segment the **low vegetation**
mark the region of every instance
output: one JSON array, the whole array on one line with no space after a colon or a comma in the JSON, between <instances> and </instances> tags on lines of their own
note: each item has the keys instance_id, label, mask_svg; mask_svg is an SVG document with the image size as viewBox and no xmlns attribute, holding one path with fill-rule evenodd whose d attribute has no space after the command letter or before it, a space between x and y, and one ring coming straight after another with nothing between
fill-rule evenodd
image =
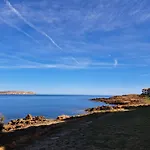
<instances>
[{"instance_id":1,"label":"low vegetation","mask_svg":"<svg viewBox=\"0 0 150 150\"><path fill-rule=\"evenodd\" d=\"M148 104L150 104L150 96L149 95L145 95L145 102Z\"/></svg>"}]
</instances>

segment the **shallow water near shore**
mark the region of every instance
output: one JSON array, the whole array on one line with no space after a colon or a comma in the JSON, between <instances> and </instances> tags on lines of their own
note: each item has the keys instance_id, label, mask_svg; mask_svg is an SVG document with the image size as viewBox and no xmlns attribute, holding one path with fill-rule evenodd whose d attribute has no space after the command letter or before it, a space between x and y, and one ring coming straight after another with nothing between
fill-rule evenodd
<instances>
[{"instance_id":1,"label":"shallow water near shore","mask_svg":"<svg viewBox=\"0 0 150 150\"><path fill-rule=\"evenodd\" d=\"M7 122L12 119L22 118L26 116L28 114L32 114L33 116L37 116L41 115L46 117L49 118L55 118L60 115L64 114L69 115L74 115L84 113L84 111L86 108L99 106L106 105L105 103L99 102L90 101L89 99L99 97L111 97L109 96L103 95L105 96L95 95L90 96L88 95L0 95L0 113L2 113L5 117L6 118L5 122Z\"/></svg>"}]
</instances>

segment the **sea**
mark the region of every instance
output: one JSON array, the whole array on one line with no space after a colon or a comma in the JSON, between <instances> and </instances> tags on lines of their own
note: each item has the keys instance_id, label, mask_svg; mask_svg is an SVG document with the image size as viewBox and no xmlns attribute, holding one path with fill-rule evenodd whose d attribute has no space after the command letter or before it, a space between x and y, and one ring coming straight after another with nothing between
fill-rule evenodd
<instances>
[{"instance_id":1,"label":"sea","mask_svg":"<svg viewBox=\"0 0 150 150\"><path fill-rule=\"evenodd\" d=\"M53 119L60 115L64 114L67 115L75 115L85 113L85 109L87 108L99 106L106 105L106 104L102 102L98 102L90 101L90 99L100 97L111 97L108 95L82 95L0 95L0 114L3 114L5 117L5 123L13 119L23 118L28 114L30 114L34 116L45 116L46 118Z\"/></svg>"}]
</instances>

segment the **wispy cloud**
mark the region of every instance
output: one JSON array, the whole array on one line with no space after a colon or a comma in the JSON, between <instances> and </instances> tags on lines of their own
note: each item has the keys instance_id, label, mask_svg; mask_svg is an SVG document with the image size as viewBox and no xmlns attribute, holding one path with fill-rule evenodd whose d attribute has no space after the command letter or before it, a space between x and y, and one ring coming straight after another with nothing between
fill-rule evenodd
<instances>
[{"instance_id":1,"label":"wispy cloud","mask_svg":"<svg viewBox=\"0 0 150 150\"><path fill-rule=\"evenodd\" d=\"M13 7L11 3L7 0L4 0L4 1L11 10L22 20L28 25L35 30L44 36L49 40L51 41L49 42L52 42L56 47L62 51L62 52L66 53L68 52L66 52L52 39L48 34L43 31L39 29L25 18L26 17L23 17L19 11ZM77 63L79 63L75 57L71 56L72 60L73 60Z\"/></svg>"},{"instance_id":2,"label":"wispy cloud","mask_svg":"<svg viewBox=\"0 0 150 150\"><path fill-rule=\"evenodd\" d=\"M21 33L33 41L27 41L19 35L19 38L12 35L13 31L8 31L5 26L5 35L2 31L1 39L4 46L8 40L11 44L12 50L6 47L5 49L5 53L14 51L14 53L9 53L18 57L23 57L27 60L32 60L38 63L51 64L56 65L59 61L59 64L66 65L78 66L78 68L85 68L111 67L115 68L124 67L138 67L150 65L150 62L146 60L150 54L149 49L150 48L149 41L143 39L149 36L150 33L145 25L142 29L142 24L150 22L150 18L149 0L135 0L131 1L127 0L96 0L92 1L86 0L71 1L73 2L65 1L63 2L59 0L51 1L46 0L38 2L33 0L20 2L15 0L13 4L9 0L4 0L1 8L0 9L0 15L1 21L0 26L3 31L4 27L2 23L4 23ZM32 43L33 42L39 43L39 45ZM29 64L34 66L32 63L26 62ZM22 63L22 60L17 59ZM68 57L70 59L64 59ZM13 61L15 63L15 57ZM24 54L24 56L20 54ZM128 54L132 53L132 55Z\"/></svg>"},{"instance_id":3,"label":"wispy cloud","mask_svg":"<svg viewBox=\"0 0 150 150\"><path fill-rule=\"evenodd\" d=\"M114 61L114 66L116 67L118 64L118 60L116 58Z\"/></svg>"},{"instance_id":4,"label":"wispy cloud","mask_svg":"<svg viewBox=\"0 0 150 150\"><path fill-rule=\"evenodd\" d=\"M55 46L61 50L63 49L59 46L58 47L58 43L57 45L54 40L43 31L40 30L34 25L30 22L26 20L27 19L23 17L18 10L15 9L8 0L4 0L4 1L11 10L21 19L32 28L36 30L36 31L40 33L50 40Z\"/></svg>"},{"instance_id":5,"label":"wispy cloud","mask_svg":"<svg viewBox=\"0 0 150 150\"><path fill-rule=\"evenodd\" d=\"M4 19L0 17L0 20L9 26L15 29L23 34L35 42L39 44L40 44L39 41L38 41L35 39L30 35L26 32L24 31L20 28L15 25L12 24L8 22Z\"/></svg>"}]
</instances>

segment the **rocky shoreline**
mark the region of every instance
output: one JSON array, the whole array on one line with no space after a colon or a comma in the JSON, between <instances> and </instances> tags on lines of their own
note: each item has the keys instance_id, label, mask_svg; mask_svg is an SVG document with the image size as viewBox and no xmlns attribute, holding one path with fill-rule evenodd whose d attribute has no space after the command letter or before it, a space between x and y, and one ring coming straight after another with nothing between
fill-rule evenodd
<instances>
[{"instance_id":1,"label":"rocky shoreline","mask_svg":"<svg viewBox=\"0 0 150 150\"><path fill-rule=\"evenodd\" d=\"M149 103L146 101L147 97L146 95L130 94L129 95L115 96L108 98L95 98L90 100L98 102L103 102L107 104L111 104L108 106L100 106L92 108L89 108L84 111L88 112L103 111L116 111L121 109L122 110L127 110L132 109L137 107L150 106L150 103Z\"/></svg>"},{"instance_id":2,"label":"rocky shoreline","mask_svg":"<svg viewBox=\"0 0 150 150\"><path fill-rule=\"evenodd\" d=\"M115 96L108 98L100 98L90 99L93 101L101 102L105 102L106 104L110 104L112 105L104 106L100 106L92 108L89 108L85 109L86 114L81 114L73 116L62 115L57 117L56 119L47 119L43 116L36 116L34 117L30 114L28 114L25 118L15 119L17 120L12 120L6 124L4 126L3 132L8 132L12 131L26 128L32 126L47 125L55 123L58 123L67 119L71 119L76 118L83 116L88 115L92 113L98 113L102 112L103 113L108 112L127 111L134 108L139 107L150 106L150 103L148 103L145 101L145 97L144 95L140 95L132 94L130 95Z\"/></svg>"},{"instance_id":3,"label":"rocky shoreline","mask_svg":"<svg viewBox=\"0 0 150 150\"><path fill-rule=\"evenodd\" d=\"M98 114L98 116L104 116L109 113L110 114L113 112L122 112L131 110L137 108L145 107L149 107L150 105L150 104L145 101L146 97L143 95L124 95L122 96L116 96L108 98L99 98L93 99L91 100L99 102L104 102L108 104L114 104L112 105L104 106L100 106L92 108L88 108L85 110L86 114L83 114L72 116L63 115L59 116L55 119L47 119L43 116L33 116L29 113L25 118L15 119L17 120L12 120L6 124L4 124L2 133L2 136L0 132L0 138L2 142L3 140L4 145L5 145L12 149L14 148L21 143L25 143L30 140L34 140L42 135L44 135L52 129L58 129L56 128L62 125L62 123L66 124L66 122L76 122L77 120L81 120L86 117L90 116L94 114ZM8 137L7 134L13 134L7 142ZM91 121L90 120L86 123L90 123Z\"/></svg>"},{"instance_id":4,"label":"rocky shoreline","mask_svg":"<svg viewBox=\"0 0 150 150\"><path fill-rule=\"evenodd\" d=\"M71 116L63 115L59 116L55 119L47 119L43 116L33 116L30 114L29 114L24 118L23 118L12 120L6 124L4 124L3 128L3 132L11 132L17 130L23 129L34 126L47 125L58 123L63 121L62 120L68 119L72 117Z\"/></svg>"}]
</instances>

